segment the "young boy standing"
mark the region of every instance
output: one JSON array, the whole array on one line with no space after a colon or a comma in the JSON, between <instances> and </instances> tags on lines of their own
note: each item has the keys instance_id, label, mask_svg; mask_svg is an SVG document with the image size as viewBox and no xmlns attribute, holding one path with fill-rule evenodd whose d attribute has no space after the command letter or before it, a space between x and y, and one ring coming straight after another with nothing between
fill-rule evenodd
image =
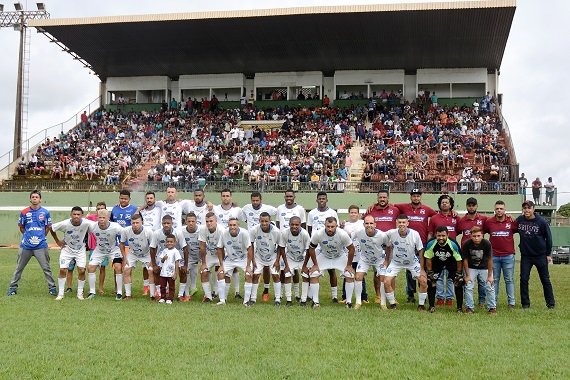
<instances>
[{"instance_id":1,"label":"young boy standing","mask_svg":"<svg viewBox=\"0 0 570 380\"><path fill-rule=\"evenodd\" d=\"M158 259L161 263L160 279L161 297L159 303L171 304L174 297L176 275L179 269L179 264L182 259L179 251L175 248L176 242L174 235L167 235L165 243L165 247L159 254ZM168 284L168 296L166 293L166 288Z\"/></svg>"},{"instance_id":2,"label":"young boy standing","mask_svg":"<svg viewBox=\"0 0 570 380\"><path fill-rule=\"evenodd\" d=\"M486 296L488 312L492 314L496 313L496 304L493 273L493 267L492 248L490 242L483 238L483 231L481 227L475 226L471 228L470 239L466 240L461 249L463 260L463 265L465 272L465 291L466 313L474 313L474 302L473 295L475 286L479 281L485 283Z\"/></svg>"}]
</instances>

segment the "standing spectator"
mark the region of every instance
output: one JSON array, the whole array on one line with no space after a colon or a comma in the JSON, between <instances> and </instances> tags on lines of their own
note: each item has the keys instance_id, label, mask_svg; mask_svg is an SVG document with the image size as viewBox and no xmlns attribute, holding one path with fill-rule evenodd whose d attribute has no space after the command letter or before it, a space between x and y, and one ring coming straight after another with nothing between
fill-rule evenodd
<instances>
[{"instance_id":1,"label":"standing spectator","mask_svg":"<svg viewBox=\"0 0 570 380\"><path fill-rule=\"evenodd\" d=\"M547 222L540 216L535 213L533 201L525 201L522 205L523 215L517 217L518 231L520 238L521 264L520 282L521 302L523 309L528 309L530 306L530 300L528 290L529 279L532 266L536 266L543 287L544 297L546 302L546 306L550 309L555 308L555 302L552 285L549 277L548 264L552 262L551 254L552 244L552 238L550 228Z\"/></svg>"},{"instance_id":2,"label":"standing spectator","mask_svg":"<svg viewBox=\"0 0 570 380\"><path fill-rule=\"evenodd\" d=\"M544 185L546 196L546 205L552 206L553 202L553 198L555 190L555 185L553 182L552 177L548 177L548 180Z\"/></svg>"},{"instance_id":3,"label":"standing spectator","mask_svg":"<svg viewBox=\"0 0 570 380\"><path fill-rule=\"evenodd\" d=\"M540 189L542 186L542 184L538 176L536 179L531 183L532 189L533 199L535 204L540 204Z\"/></svg>"},{"instance_id":4,"label":"standing spectator","mask_svg":"<svg viewBox=\"0 0 570 380\"><path fill-rule=\"evenodd\" d=\"M48 284L49 293L53 296L57 295L56 285L51 272L50 263L46 234L51 226L51 217L49 211L41 206L41 193L37 190L33 190L30 194L30 201L31 205L23 210L20 215L18 225L21 233L23 234L19 249L16 268L9 288L7 292L7 296L17 295L18 283L25 268L32 256L36 257L44 273L45 278Z\"/></svg>"},{"instance_id":5,"label":"standing spectator","mask_svg":"<svg viewBox=\"0 0 570 380\"><path fill-rule=\"evenodd\" d=\"M524 173L521 173L521 175L518 180L519 184L519 194L524 195L525 195L525 190L527 186L528 188L528 181Z\"/></svg>"}]
</instances>

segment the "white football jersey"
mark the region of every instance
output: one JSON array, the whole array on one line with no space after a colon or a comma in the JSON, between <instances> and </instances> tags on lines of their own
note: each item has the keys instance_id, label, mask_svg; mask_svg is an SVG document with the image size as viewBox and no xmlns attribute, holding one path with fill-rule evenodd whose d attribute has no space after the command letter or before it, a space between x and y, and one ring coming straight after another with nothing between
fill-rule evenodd
<instances>
[{"instance_id":1,"label":"white football jersey","mask_svg":"<svg viewBox=\"0 0 570 380\"><path fill-rule=\"evenodd\" d=\"M307 231L301 228L299 232L296 236L291 233L290 228L287 228L281 231L281 238L279 246L285 248L285 252L288 259L296 262L300 262L304 261L306 253L309 248L310 244L310 237Z\"/></svg>"},{"instance_id":2,"label":"white football jersey","mask_svg":"<svg viewBox=\"0 0 570 380\"><path fill-rule=\"evenodd\" d=\"M147 257L150 253L150 245L152 240L152 236L153 232L150 227L142 227L142 231L137 234L133 231L132 226L128 227L123 229L120 240L121 243L127 243L129 248L128 255L134 254L132 255L139 257Z\"/></svg>"},{"instance_id":3,"label":"white football jersey","mask_svg":"<svg viewBox=\"0 0 570 380\"><path fill-rule=\"evenodd\" d=\"M277 257L277 247L280 241L281 237L280 233L276 226L270 224L268 233L263 231L260 224L256 226L251 230L249 232L251 241L254 246L254 254L257 259L266 263L275 261Z\"/></svg>"},{"instance_id":4,"label":"white football jersey","mask_svg":"<svg viewBox=\"0 0 570 380\"><path fill-rule=\"evenodd\" d=\"M245 261L247 257L248 249L251 244L250 236L247 230L243 228L239 228L236 236L232 236L227 228L221 234L217 247L224 249L224 261Z\"/></svg>"},{"instance_id":5,"label":"white football jersey","mask_svg":"<svg viewBox=\"0 0 570 380\"><path fill-rule=\"evenodd\" d=\"M348 255L347 254L347 248L352 244L352 240L344 230L337 228L333 236L329 236L324 228L312 235L311 242L312 246L320 248L320 255L322 255L328 259L334 259Z\"/></svg>"},{"instance_id":6,"label":"white football jersey","mask_svg":"<svg viewBox=\"0 0 570 380\"><path fill-rule=\"evenodd\" d=\"M94 254L102 254L104 255L115 254L115 257L121 257L119 248L117 242L117 236L121 235L123 229L118 223L112 222L108 222L106 229L101 229L98 223L94 223L90 229L90 231L95 235L96 241L96 246L94 250Z\"/></svg>"},{"instance_id":7,"label":"white football jersey","mask_svg":"<svg viewBox=\"0 0 570 380\"><path fill-rule=\"evenodd\" d=\"M157 261L161 262L161 269L160 276L163 277L173 277L175 273L176 267L176 261L181 261L182 257L180 253L177 249L171 249L163 248L157 255ZM162 261L163 256L168 258L163 262Z\"/></svg>"},{"instance_id":8,"label":"white football jersey","mask_svg":"<svg viewBox=\"0 0 570 380\"><path fill-rule=\"evenodd\" d=\"M210 232L206 225L199 227L199 231L198 238L199 242L204 242L206 246L206 255L210 255L216 257L217 257L217 246L220 239L221 234L225 229L217 225L215 230L212 232Z\"/></svg>"},{"instance_id":9,"label":"white football jersey","mask_svg":"<svg viewBox=\"0 0 570 380\"><path fill-rule=\"evenodd\" d=\"M81 219L78 226L72 225L71 218L51 225L51 227L54 232L60 231L64 233L63 240L65 243L65 247L71 251L77 253L85 252L86 250L84 240L86 235L96 222L90 221L86 219Z\"/></svg>"},{"instance_id":10,"label":"white football jersey","mask_svg":"<svg viewBox=\"0 0 570 380\"><path fill-rule=\"evenodd\" d=\"M348 233L351 238L352 239L355 251L353 262L358 262L360 258L360 247L357 241L354 237L355 233L360 229L364 229L364 221L360 219L355 222L351 222L349 221L345 222L345 225L343 229Z\"/></svg>"},{"instance_id":11,"label":"white football jersey","mask_svg":"<svg viewBox=\"0 0 570 380\"><path fill-rule=\"evenodd\" d=\"M374 235L370 236L367 234L365 229L359 229L354 235L354 240L358 241L360 248L360 260L371 265L378 265L384 262L385 256L384 247L390 246L390 241L387 234L377 229L374 230Z\"/></svg>"},{"instance_id":12,"label":"white football jersey","mask_svg":"<svg viewBox=\"0 0 570 380\"><path fill-rule=\"evenodd\" d=\"M150 246L152 248L157 248L157 254L167 247L165 246L166 240L166 235L163 228L154 231L152 235L152 240ZM186 242L180 230L172 229L171 234L176 238L176 244L175 248L182 252L185 246L186 248Z\"/></svg>"},{"instance_id":13,"label":"white football jersey","mask_svg":"<svg viewBox=\"0 0 570 380\"><path fill-rule=\"evenodd\" d=\"M324 229L325 225L325 220L329 217L334 217L339 224L339 222L337 213L334 209L328 208L324 211L320 211L317 207L308 213L307 222L307 226L312 228L311 236L317 231Z\"/></svg>"},{"instance_id":14,"label":"white football jersey","mask_svg":"<svg viewBox=\"0 0 570 380\"><path fill-rule=\"evenodd\" d=\"M160 206L156 205L151 209L146 209L148 208L143 209L139 212L143 219L143 226L147 227L154 231L161 228L161 222L162 210Z\"/></svg>"},{"instance_id":15,"label":"white football jersey","mask_svg":"<svg viewBox=\"0 0 570 380\"><path fill-rule=\"evenodd\" d=\"M195 232L189 232L187 226L185 226L179 230L184 237L187 246L189 251L189 263L198 263L200 260L200 242L198 239L200 228L198 225Z\"/></svg>"},{"instance_id":16,"label":"white football jersey","mask_svg":"<svg viewBox=\"0 0 570 380\"><path fill-rule=\"evenodd\" d=\"M251 204L247 204L242 208L242 212L240 220L245 220L247 224L247 229L251 231L253 227L259 225L259 217L262 212L267 212L271 216L271 220L275 222L277 214L277 209L270 205L265 204L261 204L259 208L255 209Z\"/></svg>"},{"instance_id":17,"label":"white football jersey","mask_svg":"<svg viewBox=\"0 0 570 380\"><path fill-rule=\"evenodd\" d=\"M403 265L407 265L414 261L417 252L424 248L419 233L416 231L408 228L407 233L405 237L401 237L397 229L392 229L386 232L392 246L391 262L394 262Z\"/></svg>"},{"instance_id":18,"label":"white football jersey","mask_svg":"<svg viewBox=\"0 0 570 380\"><path fill-rule=\"evenodd\" d=\"M197 219L197 225L200 226L205 225L206 213L207 215L208 211L207 204L205 203L201 206L197 206L195 202L193 201L188 201L186 205L184 210L186 214L192 212L196 215Z\"/></svg>"},{"instance_id":19,"label":"white football jersey","mask_svg":"<svg viewBox=\"0 0 570 380\"><path fill-rule=\"evenodd\" d=\"M301 220L301 224L306 223L306 212L303 206L297 204L291 208L287 208L285 204L283 204L277 207L277 220L279 223L279 227L282 231L289 227L289 220L294 216L298 216Z\"/></svg>"},{"instance_id":20,"label":"white football jersey","mask_svg":"<svg viewBox=\"0 0 570 380\"><path fill-rule=\"evenodd\" d=\"M218 225L220 225L225 228L227 228L229 224L229 218L235 218L239 219L242 213L240 207L232 207L226 210L221 205L217 205L213 207L213 211L216 216Z\"/></svg>"},{"instance_id":21,"label":"white football jersey","mask_svg":"<svg viewBox=\"0 0 570 380\"><path fill-rule=\"evenodd\" d=\"M179 201L175 201L171 203L164 201L156 201L156 205L160 207L161 211L161 218L166 215L170 215L173 220L173 228L176 229L182 227L182 215L187 212L189 205L190 201L186 200Z\"/></svg>"}]
</instances>

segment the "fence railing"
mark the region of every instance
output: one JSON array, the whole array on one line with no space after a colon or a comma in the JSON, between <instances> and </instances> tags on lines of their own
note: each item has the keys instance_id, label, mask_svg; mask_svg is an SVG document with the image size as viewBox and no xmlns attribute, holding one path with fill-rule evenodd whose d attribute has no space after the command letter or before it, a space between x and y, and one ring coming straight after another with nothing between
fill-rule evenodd
<instances>
[{"instance_id":1,"label":"fence railing","mask_svg":"<svg viewBox=\"0 0 570 380\"><path fill-rule=\"evenodd\" d=\"M65 121L44 129L38 132L21 143L20 148L22 155L28 159L35 149L49 137L56 137L58 134L67 132L76 126L81 122L81 115L85 110L89 116L98 109L100 108L101 102L101 97L97 97L74 115ZM18 161L17 161L21 156L16 157L14 149L12 149L0 156L0 179L5 179L10 178L15 171Z\"/></svg>"}]
</instances>

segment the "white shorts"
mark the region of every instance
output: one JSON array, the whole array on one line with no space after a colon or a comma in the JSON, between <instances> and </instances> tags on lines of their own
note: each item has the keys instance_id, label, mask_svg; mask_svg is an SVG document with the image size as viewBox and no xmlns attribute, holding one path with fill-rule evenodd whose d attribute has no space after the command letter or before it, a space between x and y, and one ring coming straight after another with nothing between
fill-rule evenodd
<instances>
[{"instance_id":1,"label":"white shorts","mask_svg":"<svg viewBox=\"0 0 570 380\"><path fill-rule=\"evenodd\" d=\"M386 269L383 263L383 262L379 264L371 264L367 262L360 260L362 261L359 261L357 266L356 271L357 272L367 273L370 268L374 268L375 274L377 276L384 276L386 273Z\"/></svg>"},{"instance_id":2,"label":"white shorts","mask_svg":"<svg viewBox=\"0 0 570 380\"><path fill-rule=\"evenodd\" d=\"M60 268L68 268L71 261L75 259L76 266L81 268L85 268L86 264L86 251L84 250L80 251L76 251L72 250L65 246L61 249L60 258Z\"/></svg>"},{"instance_id":3,"label":"white shorts","mask_svg":"<svg viewBox=\"0 0 570 380\"><path fill-rule=\"evenodd\" d=\"M207 271L211 271L211 269L217 266L219 266L219 260L217 256L207 255L206 256L206 269Z\"/></svg>"},{"instance_id":4,"label":"white shorts","mask_svg":"<svg viewBox=\"0 0 570 380\"><path fill-rule=\"evenodd\" d=\"M400 271L404 270L408 270L411 272L413 279L419 278L421 271L419 260L414 260L412 263L405 265L392 261L386 269L386 276L392 277L396 277Z\"/></svg>"},{"instance_id":5,"label":"white shorts","mask_svg":"<svg viewBox=\"0 0 570 380\"><path fill-rule=\"evenodd\" d=\"M94 251L90 258L89 263L89 265L99 266L105 259L108 259L109 263L112 263L114 258L117 257L115 253L104 254L96 251Z\"/></svg>"},{"instance_id":6,"label":"white shorts","mask_svg":"<svg viewBox=\"0 0 570 380\"><path fill-rule=\"evenodd\" d=\"M224 275L227 277L231 277L232 273L233 273L234 269L241 269L245 274L246 268L246 261L225 261L223 262L224 268Z\"/></svg>"},{"instance_id":7,"label":"white shorts","mask_svg":"<svg viewBox=\"0 0 570 380\"><path fill-rule=\"evenodd\" d=\"M135 269L137 266L137 262L141 262L144 269L145 267L148 271L148 269L152 269L151 260L151 256L149 255L140 257L133 254L127 254L127 263L125 264L125 268L130 268Z\"/></svg>"},{"instance_id":8,"label":"white shorts","mask_svg":"<svg viewBox=\"0 0 570 380\"><path fill-rule=\"evenodd\" d=\"M341 277L345 277L352 278L353 274L345 273L345 269L347 264L347 256L341 256L337 258L333 259L329 259L322 255L317 255L317 261L320 272L320 275L323 275L324 271L330 269L335 269L341 272ZM312 273L310 277L313 277Z\"/></svg>"},{"instance_id":9,"label":"white shorts","mask_svg":"<svg viewBox=\"0 0 570 380\"><path fill-rule=\"evenodd\" d=\"M303 261L294 261L289 258L287 258L288 263L290 271L290 272L285 273L285 277L290 277L294 275L294 271L297 270L300 272L301 272L303 265ZM283 269L284 267L284 262L283 265L281 268Z\"/></svg>"},{"instance_id":10,"label":"white shorts","mask_svg":"<svg viewBox=\"0 0 570 380\"><path fill-rule=\"evenodd\" d=\"M271 262L268 262L260 261L256 259L256 265L254 269L254 274L261 274L263 271L264 267L269 267L270 269L271 274L274 275L279 274L279 272L274 270L274 266L272 265L276 262L275 261Z\"/></svg>"}]
</instances>

